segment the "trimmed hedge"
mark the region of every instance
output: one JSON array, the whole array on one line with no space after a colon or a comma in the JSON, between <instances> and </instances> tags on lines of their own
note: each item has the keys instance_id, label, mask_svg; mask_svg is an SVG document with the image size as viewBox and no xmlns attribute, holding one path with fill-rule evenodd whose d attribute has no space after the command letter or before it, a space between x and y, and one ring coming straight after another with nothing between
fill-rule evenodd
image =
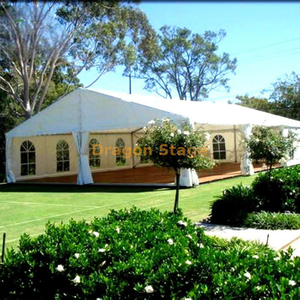
<instances>
[{"instance_id":1,"label":"trimmed hedge","mask_svg":"<svg viewBox=\"0 0 300 300\"><path fill-rule=\"evenodd\" d=\"M262 212L258 213L249 213L243 224L246 227L250 227L260 229L270 229L274 230L279 229L299 229L300 227L300 214L290 213L291 214L277 213L266 212Z\"/></svg>"},{"instance_id":2,"label":"trimmed hedge","mask_svg":"<svg viewBox=\"0 0 300 300\"><path fill-rule=\"evenodd\" d=\"M204 235L203 230L184 217L181 211L177 214L162 213L155 209L144 211L134 208L129 210L113 211L105 218L95 218L91 223L71 221L67 224L56 225L48 223L44 234L32 239L26 234L21 237L18 251L12 249L7 252L4 265L0 266L0 299L122 299L241 299L299 299L300 275L300 258L291 259L292 251L278 253L263 246L235 239L230 242Z\"/></svg>"}]
</instances>

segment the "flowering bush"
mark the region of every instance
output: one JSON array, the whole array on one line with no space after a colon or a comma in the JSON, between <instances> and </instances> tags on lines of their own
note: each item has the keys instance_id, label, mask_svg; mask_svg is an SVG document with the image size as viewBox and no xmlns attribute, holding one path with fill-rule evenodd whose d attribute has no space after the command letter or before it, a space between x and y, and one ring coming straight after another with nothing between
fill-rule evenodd
<instances>
[{"instance_id":1,"label":"flowering bush","mask_svg":"<svg viewBox=\"0 0 300 300\"><path fill-rule=\"evenodd\" d=\"M91 223L71 221L67 224L55 225L48 223L44 234L34 238L24 235L20 239L19 250L9 250L6 256L4 265L0 265L0 299L116 299L238 299L299 299L300 276L299 272L300 264L299 258L291 259L291 252L278 253L263 246L235 239L230 242L205 236L203 230L184 217L180 211L175 215L167 212L162 213L155 209L144 211L134 208L130 210L112 211L106 218L95 218Z\"/></svg>"},{"instance_id":2,"label":"flowering bush","mask_svg":"<svg viewBox=\"0 0 300 300\"><path fill-rule=\"evenodd\" d=\"M256 161L263 160L270 169L277 163L282 159L288 159L290 154L294 154L293 153L295 149L293 145L295 139L295 135L291 133L288 137L284 137L281 133L277 133L273 131L268 127L260 126L256 126L249 140L246 140L246 144L248 149L250 153L250 158Z\"/></svg>"},{"instance_id":3,"label":"flowering bush","mask_svg":"<svg viewBox=\"0 0 300 300\"><path fill-rule=\"evenodd\" d=\"M147 148L153 150L145 153L144 152L143 159L150 160L153 164L157 166L169 168L174 170L176 175L176 182L177 190L174 208L175 213L178 207L180 168L202 169L213 168L214 162L206 155L207 151L206 145L207 135L198 131L194 131L191 125L184 121L180 126L176 126L173 122L166 118L159 120L153 120L149 122L149 126L144 128L144 136L138 140L138 146L143 149Z\"/></svg>"}]
</instances>

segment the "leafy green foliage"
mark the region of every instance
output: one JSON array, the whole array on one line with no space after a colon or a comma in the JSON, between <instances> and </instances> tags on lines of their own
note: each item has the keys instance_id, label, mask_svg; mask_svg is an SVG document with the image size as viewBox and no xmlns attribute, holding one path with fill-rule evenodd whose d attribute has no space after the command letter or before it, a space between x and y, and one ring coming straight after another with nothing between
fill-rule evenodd
<instances>
[{"instance_id":1,"label":"leafy green foliage","mask_svg":"<svg viewBox=\"0 0 300 300\"><path fill-rule=\"evenodd\" d=\"M180 168L205 169L213 167L214 163L210 158L204 155L208 152L205 147L206 135L198 131L194 131L192 127L188 122L184 122L179 126L178 126L165 117L163 120L149 121L149 127L144 127L144 136L138 140L138 145L143 151L143 159L150 160L156 166L169 168L174 170L176 175L176 184L177 188L174 206L174 212L175 214L178 207L179 195L179 184Z\"/></svg>"},{"instance_id":2,"label":"leafy green foliage","mask_svg":"<svg viewBox=\"0 0 300 300\"><path fill-rule=\"evenodd\" d=\"M256 204L252 189L250 186L245 186L240 184L224 190L222 195L217 198L213 203L211 209L211 217L210 222L217 224L224 224L238 226L242 225L249 212L250 212L256 209Z\"/></svg>"},{"instance_id":3,"label":"leafy green foliage","mask_svg":"<svg viewBox=\"0 0 300 300\"><path fill-rule=\"evenodd\" d=\"M244 226L249 227L261 229L269 229L273 230L284 229L300 229L300 214L292 213L277 213L265 212L263 211L259 213L252 213L248 214L248 215L244 222Z\"/></svg>"},{"instance_id":4,"label":"leafy green foliage","mask_svg":"<svg viewBox=\"0 0 300 300\"><path fill-rule=\"evenodd\" d=\"M147 148L152 149L152 153L149 151L145 151L144 155L145 159L149 159L157 166L173 169L177 172L181 168L186 168L203 169L210 168L214 165L213 161L204 155L207 151L205 147L206 141L206 135L198 131L194 131L190 124L184 121L180 126L176 126L173 122L166 118L161 120L150 121L148 127L144 129L144 136L138 140L138 144L142 149Z\"/></svg>"},{"instance_id":5,"label":"leafy green foliage","mask_svg":"<svg viewBox=\"0 0 300 300\"><path fill-rule=\"evenodd\" d=\"M211 223L239 226L244 226L257 228L276 229L300 229L299 219L300 207L300 166L295 166L286 168L276 169L269 172L260 173L255 179L249 187L238 185L225 190L223 192L212 205L211 210Z\"/></svg>"},{"instance_id":6,"label":"leafy green foliage","mask_svg":"<svg viewBox=\"0 0 300 300\"><path fill-rule=\"evenodd\" d=\"M291 133L288 137L284 137L281 133L274 132L268 127L260 126L256 126L249 140L246 140L247 149L249 150L250 154L250 158L256 161L262 160L265 161L266 165L271 169L273 165L283 158L289 159L289 155L293 153L295 149L293 145L295 139L295 135Z\"/></svg>"},{"instance_id":7,"label":"leafy green foliage","mask_svg":"<svg viewBox=\"0 0 300 300\"><path fill-rule=\"evenodd\" d=\"M299 295L300 259L291 259L291 251L278 253L265 247L235 239L228 243L222 240L205 236L202 229L197 227L180 212L176 215L168 213L162 213L155 209L143 212L135 208L129 210L113 211L105 218L95 218L91 223L71 221L67 224L55 225L48 223L44 234L32 239L27 234L21 237L19 251L9 250L4 265L0 266L0 299L101 299L181 299L185 298L200 299L231 298L246 299L283 298L296 299Z\"/></svg>"},{"instance_id":8,"label":"leafy green foliage","mask_svg":"<svg viewBox=\"0 0 300 300\"><path fill-rule=\"evenodd\" d=\"M181 28L164 26L160 29L161 33L157 35L157 46L154 50L152 56L144 57L140 58L138 67L136 67L138 76L146 80L146 84L145 88L151 91L162 92L165 97L173 98L173 89L176 91L180 99L189 99L195 101L200 100L209 95L210 91L222 87L228 90L228 83L229 79L225 77L236 69L236 59L231 59L227 53L217 54L218 48L218 44L226 35L224 29L218 32L206 31L203 35L197 34L193 34L188 28Z\"/></svg>"},{"instance_id":9,"label":"leafy green foliage","mask_svg":"<svg viewBox=\"0 0 300 300\"><path fill-rule=\"evenodd\" d=\"M253 192L259 200L259 204L260 210L271 212L283 212L288 211L298 213L300 213L300 165L297 166L273 170L272 170L271 174L264 173L260 173L258 177L254 181L252 184Z\"/></svg>"}]
</instances>

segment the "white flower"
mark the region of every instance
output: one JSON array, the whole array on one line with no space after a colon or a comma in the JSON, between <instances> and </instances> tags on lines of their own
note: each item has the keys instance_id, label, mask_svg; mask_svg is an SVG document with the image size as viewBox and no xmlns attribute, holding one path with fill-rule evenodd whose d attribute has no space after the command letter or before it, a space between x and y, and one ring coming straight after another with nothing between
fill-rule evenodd
<instances>
[{"instance_id":1,"label":"white flower","mask_svg":"<svg viewBox=\"0 0 300 300\"><path fill-rule=\"evenodd\" d=\"M174 137L174 133L173 132L169 135L172 137Z\"/></svg>"},{"instance_id":2,"label":"white flower","mask_svg":"<svg viewBox=\"0 0 300 300\"><path fill-rule=\"evenodd\" d=\"M97 239L99 237L99 233L95 231L92 233Z\"/></svg>"},{"instance_id":3,"label":"white flower","mask_svg":"<svg viewBox=\"0 0 300 300\"><path fill-rule=\"evenodd\" d=\"M204 246L201 242L200 245L198 242L197 245L199 248L204 248Z\"/></svg>"},{"instance_id":4,"label":"white flower","mask_svg":"<svg viewBox=\"0 0 300 300\"><path fill-rule=\"evenodd\" d=\"M145 289L146 293L153 293L154 291L153 287L150 285L146 286Z\"/></svg>"},{"instance_id":5,"label":"white flower","mask_svg":"<svg viewBox=\"0 0 300 300\"><path fill-rule=\"evenodd\" d=\"M184 300L192 300L192 298L184 298Z\"/></svg>"},{"instance_id":6,"label":"white flower","mask_svg":"<svg viewBox=\"0 0 300 300\"><path fill-rule=\"evenodd\" d=\"M80 255L79 253L75 253L74 255L76 259L77 258L78 259Z\"/></svg>"},{"instance_id":7,"label":"white flower","mask_svg":"<svg viewBox=\"0 0 300 300\"><path fill-rule=\"evenodd\" d=\"M261 286L257 286L256 289L259 290L261 289Z\"/></svg>"},{"instance_id":8,"label":"white flower","mask_svg":"<svg viewBox=\"0 0 300 300\"><path fill-rule=\"evenodd\" d=\"M185 263L189 265L191 265L193 263L189 260L188 259Z\"/></svg>"},{"instance_id":9,"label":"white flower","mask_svg":"<svg viewBox=\"0 0 300 300\"><path fill-rule=\"evenodd\" d=\"M105 249L101 248L103 249L100 249L97 251L102 253L105 252Z\"/></svg>"},{"instance_id":10,"label":"white flower","mask_svg":"<svg viewBox=\"0 0 300 300\"><path fill-rule=\"evenodd\" d=\"M118 234L120 233L120 229L121 228L117 227L116 230Z\"/></svg>"},{"instance_id":11,"label":"white flower","mask_svg":"<svg viewBox=\"0 0 300 300\"><path fill-rule=\"evenodd\" d=\"M106 248L110 245L107 244L106 243L104 247Z\"/></svg>"},{"instance_id":12,"label":"white flower","mask_svg":"<svg viewBox=\"0 0 300 300\"><path fill-rule=\"evenodd\" d=\"M104 266L106 263L106 261L103 261L101 264L101 266Z\"/></svg>"},{"instance_id":13,"label":"white flower","mask_svg":"<svg viewBox=\"0 0 300 300\"><path fill-rule=\"evenodd\" d=\"M170 238L166 241L170 244L168 245L173 245L174 243L172 239Z\"/></svg>"},{"instance_id":14,"label":"white flower","mask_svg":"<svg viewBox=\"0 0 300 300\"><path fill-rule=\"evenodd\" d=\"M205 133L205 137L207 141L208 140L210 139L210 134L209 133Z\"/></svg>"},{"instance_id":15,"label":"white flower","mask_svg":"<svg viewBox=\"0 0 300 300\"><path fill-rule=\"evenodd\" d=\"M79 275L75 275L77 276L72 280L75 284L79 284L80 282L80 276Z\"/></svg>"},{"instance_id":16,"label":"white flower","mask_svg":"<svg viewBox=\"0 0 300 300\"><path fill-rule=\"evenodd\" d=\"M257 138L254 140L257 142L259 142L259 139Z\"/></svg>"},{"instance_id":17,"label":"white flower","mask_svg":"<svg viewBox=\"0 0 300 300\"><path fill-rule=\"evenodd\" d=\"M184 131L183 134L187 136L191 135L190 134L190 132L188 131Z\"/></svg>"},{"instance_id":18,"label":"white flower","mask_svg":"<svg viewBox=\"0 0 300 300\"><path fill-rule=\"evenodd\" d=\"M89 230L88 234L89 232L91 235L92 231L93 230Z\"/></svg>"},{"instance_id":19,"label":"white flower","mask_svg":"<svg viewBox=\"0 0 300 300\"><path fill-rule=\"evenodd\" d=\"M64 270L63 264L62 266L61 264L57 266L56 269L58 272L63 272Z\"/></svg>"},{"instance_id":20,"label":"white flower","mask_svg":"<svg viewBox=\"0 0 300 300\"><path fill-rule=\"evenodd\" d=\"M163 120L161 121L165 122L169 122L170 120L170 119L165 117L161 119Z\"/></svg>"},{"instance_id":21,"label":"white flower","mask_svg":"<svg viewBox=\"0 0 300 300\"><path fill-rule=\"evenodd\" d=\"M192 236L190 234L186 236L189 238L192 239Z\"/></svg>"},{"instance_id":22,"label":"white flower","mask_svg":"<svg viewBox=\"0 0 300 300\"><path fill-rule=\"evenodd\" d=\"M280 260L280 257L276 257L275 256L274 261L276 261Z\"/></svg>"},{"instance_id":23,"label":"white flower","mask_svg":"<svg viewBox=\"0 0 300 300\"><path fill-rule=\"evenodd\" d=\"M296 282L293 280L289 280L289 285L294 286L296 285Z\"/></svg>"},{"instance_id":24,"label":"white flower","mask_svg":"<svg viewBox=\"0 0 300 300\"><path fill-rule=\"evenodd\" d=\"M182 221L181 219L180 221L178 221L179 226L180 225L187 226L187 223Z\"/></svg>"},{"instance_id":25,"label":"white flower","mask_svg":"<svg viewBox=\"0 0 300 300\"><path fill-rule=\"evenodd\" d=\"M152 125L156 123L154 122L156 121L152 120L147 123L150 125Z\"/></svg>"},{"instance_id":26,"label":"white flower","mask_svg":"<svg viewBox=\"0 0 300 300\"><path fill-rule=\"evenodd\" d=\"M248 272L247 271L244 275L249 281L251 278L251 274Z\"/></svg>"},{"instance_id":27,"label":"white flower","mask_svg":"<svg viewBox=\"0 0 300 300\"><path fill-rule=\"evenodd\" d=\"M178 134L181 134L181 130L179 129L177 130Z\"/></svg>"},{"instance_id":28,"label":"white flower","mask_svg":"<svg viewBox=\"0 0 300 300\"><path fill-rule=\"evenodd\" d=\"M143 127L143 131L146 132L147 131L147 127Z\"/></svg>"},{"instance_id":29,"label":"white flower","mask_svg":"<svg viewBox=\"0 0 300 300\"><path fill-rule=\"evenodd\" d=\"M258 259L260 257L257 255L253 255L253 258Z\"/></svg>"}]
</instances>

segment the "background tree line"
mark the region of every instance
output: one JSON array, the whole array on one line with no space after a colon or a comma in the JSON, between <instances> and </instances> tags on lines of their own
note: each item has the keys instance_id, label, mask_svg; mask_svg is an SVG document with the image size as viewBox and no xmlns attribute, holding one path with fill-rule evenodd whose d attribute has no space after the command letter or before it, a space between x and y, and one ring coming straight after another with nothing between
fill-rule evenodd
<instances>
[{"instance_id":1,"label":"background tree line","mask_svg":"<svg viewBox=\"0 0 300 300\"><path fill-rule=\"evenodd\" d=\"M91 79L91 85L105 74L114 70L116 66L124 66L124 75L131 75L145 80L145 88L167 98L178 97L183 100L202 101L213 90L221 88L229 90L229 75L235 72L238 62L227 53L217 54L219 44L226 36L224 29L218 32L206 31L202 34L192 32L186 28L164 26L156 33L146 16L138 7L139 0L124 2L119 0L87 2L66 0L64 1L52 1L0 2L0 163L0 174L4 172L5 154L5 133L18 124L34 115L60 97L81 86L78 75L81 71L97 68L98 77ZM252 99L247 96L238 96L240 104L286 116L299 119L298 76L294 73L291 81L283 81L275 85L270 101L266 99Z\"/></svg>"}]
</instances>

